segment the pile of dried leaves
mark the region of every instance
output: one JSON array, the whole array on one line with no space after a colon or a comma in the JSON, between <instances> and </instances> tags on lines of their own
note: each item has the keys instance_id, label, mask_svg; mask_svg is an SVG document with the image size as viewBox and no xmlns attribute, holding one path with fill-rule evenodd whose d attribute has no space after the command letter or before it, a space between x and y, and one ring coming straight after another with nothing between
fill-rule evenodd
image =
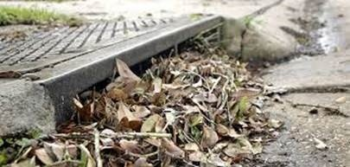
<instances>
[{"instance_id":1,"label":"pile of dried leaves","mask_svg":"<svg viewBox=\"0 0 350 167\"><path fill-rule=\"evenodd\" d=\"M117 71L119 76L101 92L91 91L86 92L79 98L74 99L76 114L72 121L60 126L59 134L51 135L41 139L22 151L14 164L25 166L45 165L52 166L80 166L97 167L108 166L115 167L119 166L138 167L167 166L229 166L240 163L243 159L262 152L262 144L271 139L281 125L279 121L268 118L260 109L265 87L262 83L253 80L243 64L231 59L216 55L206 57L194 52L190 52L169 58L152 59L153 65L141 78L134 74L123 61L117 60Z\"/></svg>"}]
</instances>

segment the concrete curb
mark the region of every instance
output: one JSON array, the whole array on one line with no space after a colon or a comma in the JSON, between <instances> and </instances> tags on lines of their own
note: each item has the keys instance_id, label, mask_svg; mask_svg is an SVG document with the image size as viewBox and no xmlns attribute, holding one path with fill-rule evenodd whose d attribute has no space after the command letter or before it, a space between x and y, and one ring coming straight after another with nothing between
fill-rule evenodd
<instances>
[{"instance_id":1,"label":"concrete curb","mask_svg":"<svg viewBox=\"0 0 350 167\"><path fill-rule=\"evenodd\" d=\"M204 16L194 20L188 17L167 27L138 36L116 44L109 44L98 50L62 63L56 65L52 68L44 68L35 73L28 73L38 76L43 79L35 81L20 80L6 81L1 85L0 92L1 97L0 101L1 127L0 136L16 133L35 128L46 132L53 131L55 123L61 123L70 118L73 112L72 105L72 99L75 95L104 80L112 76L114 71L115 63L115 59L118 58L124 61L130 66L137 64L170 48L171 48L204 31L216 27L223 22L223 18L218 16Z\"/></svg>"}]
</instances>

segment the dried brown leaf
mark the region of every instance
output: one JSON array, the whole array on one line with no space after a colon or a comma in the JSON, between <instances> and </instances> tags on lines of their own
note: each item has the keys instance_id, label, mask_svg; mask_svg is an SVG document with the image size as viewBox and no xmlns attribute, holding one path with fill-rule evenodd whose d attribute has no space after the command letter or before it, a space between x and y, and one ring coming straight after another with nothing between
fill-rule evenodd
<instances>
[{"instance_id":1,"label":"dried brown leaf","mask_svg":"<svg viewBox=\"0 0 350 167\"><path fill-rule=\"evenodd\" d=\"M347 100L348 99L344 96L339 98L338 98L334 101L337 103L341 104L346 102Z\"/></svg>"},{"instance_id":2,"label":"dried brown leaf","mask_svg":"<svg viewBox=\"0 0 350 167\"><path fill-rule=\"evenodd\" d=\"M72 158L76 158L78 155L78 147L76 145L72 144L71 144L67 146L66 145L66 150L70 157Z\"/></svg>"},{"instance_id":3,"label":"dried brown leaf","mask_svg":"<svg viewBox=\"0 0 350 167\"><path fill-rule=\"evenodd\" d=\"M35 163L36 162L31 160L31 159L26 159L22 161L17 163L11 164L11 166L9 167L36 167ZM33 158L35 158L34 156Z\"/></svg>"},{"instance_id":4,"label":"dried brown leaf","mask_svg":"<svg viewBox=\"0 0 350 167\"><path fill-rule=\"evenodd\" d=\"M151 112L148 108L144 106L134 105L133 108L135 112L134 111L134 116L140 119L141 119L151 114Z\"/></svg>"},{"instance_id":5,"label":"dried brown leaf","mask_svg":"<svg viewBox=\"0 0 350 167\"><path fill-rule=\"evenodd\" d=\"M207 159L204 153L200 151L196 151L189 154L189 160L193 162L207 162Z\"/></svg>"},{"instance_id":6,"label":"dried brown leaf","mask_svg":"<svg viewBox=\"0 0 350 167\"><path fill-rule=\"evenodd\" d=\"M73 97L73 102L76 108L77 106L78 109L82 109L84 106L83 105L78 99L74 98Z\"/></svg>"},{"instance_id":7,"label":"dried brown leaf","mask_svg":"<svg viewBox=\"0 0 350 167\"><path fill-rule=\"evenodd\" d=\"M250 89L246 88L244 89L239 89L236 93L235 91L234 98L235 96L238 100L239 99L243 97L252 98L257 96L261 94L261 91L257 89L249 88Z\"/></svg>"},{"instance_id":8,"label":"dried brown leaf","mask_svg":"<svg viewBox=\"0 0 350 167\"><path fill-rule=\"evenodd\" d=\"M323 141L317 138L314 138L314 140L316 144L316 146L315 147L320 150L326 150L328 147Z\"/></svg>"},{"instance_id":9,"label":"dried brown leaf","mask_svg":"<svg viewBox=\"0 0 350 167\"><path fill-rule=\"evenodd\" d=\"M126 79L128 81L137 81L137 82L141 80L139 77L132 72L126 63L119 59L116 59L117 69L120 76L121 77L124 79Z\"/></svg>"},{"instance_id":10,"label":"dried brown leaf","mask_svg":"<svg viewBox=\"0 0 350 167\"><path fill-rule=\"evenodd\" d=\"M23 75L19 72L13 71L0 71L0 78L19 78Z\"/></svg>"},{"instance_id":11,"label":"dried brown leaf","mask_svg":"<svg viewBox=\"0 0 350 167\"><path fill-rule=\"evenodd\" d=\"M108 97L115 101L123 101L127 99L128 97L128 96L123 90L116 88L114 88L107 93L107 97Z\"/></svg>"},{"instance_id":12,"label":"dried brown leaf","mask_svg":"<svg viewBox=\"0 0 350 167\"><path fill-rule=\"evenodd\" d=\"M44 148L40 148L36 150L35 149L35 154L36 156L43 164L48 165L52 165L54 161L53 160Z\"/></svg>"},{"instance_id":13,"label":"dried brown leaf","mask_svg":"<svg viewBox=\"0 0 350 167\"><path fill-rule=\"evenodd\" d=\"M153 165L147 162L146 158L140 157L142 158L137 159L134 164L134 167L153 167Z\"/></svg>"},{"instance_id":14,"label":"dried brown leaf","mask_svg":"<svg viewBox=\"0 0 350 167\"><path fill-rule=\"evenodd\" d=\"M65 150L65 145L62 143L50 143L44 142L44 147L46 150L50 150L51 153L48 154L51 154L52 153L56 160L61 161L63 159Z\"/></svg>"},{"instance_id":15,"label":"dried brown leaf","mask_svg":"<svg viewBox=\"0 0 350 167\"><path fill-rule=\"evenodd\" d=\"M174 157L179 158L183 158L185 154L185 153L182 149L177 146L176 145L174 142L166 138L162 138L162 142L161 144L164 149L165 149L166 153Z\"/></svg>"},{"instance_id":16,"label":"dried brown leaf","mask_svg":"<svg viewBox=\"0 0 350 167\"><path fill-rule=\"evenodd\" d=\"M218 167L226 167L230 166L230 163L226 162L223 160L221 158L219 154L211 154L208 159L208 163L214 165Z\"/></svg>"},{"instance_id":17,"label":"dried brown leaf","mask_svg":"<svg viewBox=\"0 0 350 167\"><path fill-rule=\"evenodd\" d=\"M136 154L140 154L142 152L139 146L137 141L130 141L123 139L119 142L121 148L128 152L134 153Z\"/></svg>"},{"instance_id":18,"label":"dried brown leaf","mask_svg":"<svg viewBox=\"0 0 350 167\"><path fill-rule=\"evenodd\" d=\"M185 143L184 150L187 151L199 151L199 146L195 143L187 143L186 145Z\"/></svg>"},{"instance_id":19,"label":"dried brown leaf","mask_svg":"<svg viewBox=\"0 0 350 167\"><path fill-rule=\"evenodd\" d=\"M216 131L219 135L224 136L228 136L229 132L229 129L225 126L221 124L217 124L216 127Z\"/></svg>"},{"instance_id":20,"label":"dried brown leaf","mask_svg":"<svg viewBox=\"0 0 350 167\"><path fill-rule=\"evenodd\" d=\"M162 79L160 78L155 78L153 81L153 93L156 93L154 94L159 93L162 91Z\"/></svg>"},{"instance_id":21,"label":"dried brown leaf","mask_svg":"<svg viewBox=\"0 0 350 167\"><path fill-rule=\"evenodd\" d=\"M141 128L141 132L153 132L155 129L155 127L157 123L161 118L162 120L162 117L160 115L156 114L155 114L151 116L146 119L146 120L143 124Z\"/></svg>"},{"instance_id":22,"label":"dried brown leaf","mask_svg":"<svg viewBox=\"0 0 350 167\"><path fill-rule=\"evenodd\" d=\"M118 105L119 103L119 108L117 112L118 120L121 121L122 121L123 118L127 118L128 121L134 120L138 120L129 109L123 102L119 102Z\"/></svg>"},{"instance_id":23,"label":"dried brown leaf","mask_svg":"<svg viewBox=\"0 0 350 167\"><path fill-rule=\"evenodd\" d=\"M201 144L203 148L212 148L219 140L219 138L216 132L210 127L206 125L204 125L203 128L203 134Z\"/></svg>"},{"instance_id":24,"label":"dried brown leaf","mask_svg":"<svg viewBox=\"0 0 350 167\"><path fill-rule=\"evenodd\" d=\"M215 94L209 93L203 93L196 95L193 97L193 101L194 100L197 102L202 102L215 103L219 100L218 99Z\"/></svg>"}]
</instances>

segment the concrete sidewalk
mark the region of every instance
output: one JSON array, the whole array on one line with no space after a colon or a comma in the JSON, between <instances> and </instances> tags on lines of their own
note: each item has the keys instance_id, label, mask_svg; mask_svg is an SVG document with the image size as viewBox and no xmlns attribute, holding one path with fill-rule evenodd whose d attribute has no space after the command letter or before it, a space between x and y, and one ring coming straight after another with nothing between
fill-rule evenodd
<instances>
[{"instance_id":1,"label":"concrete sidewalk","mask_svg":"<svg viewBox=\"0 0 350 167\"><path fill-rule=\"evenodd\" d=\"M286 130L282 132L280 138L266 149L266 153L260 158L273 162L284 162L289 166L350 166L350 117L350 79L350 62L349 37L350 3L342 0L328 1L317 0L318 3L323 3L318 19L326 25L319 30L323 35L319 37L317 42L323 47L325 54L316 56L304 56L281 64L268 69L263 77L265 81L272 84L277 87L282 87L290 91L288 94L276 99L280 103L273 103L264 110L271 112L273 115L286 122ZM321 140L329 147L325 150L317 149L315 139Z\"/></svg>"}]
</instances>

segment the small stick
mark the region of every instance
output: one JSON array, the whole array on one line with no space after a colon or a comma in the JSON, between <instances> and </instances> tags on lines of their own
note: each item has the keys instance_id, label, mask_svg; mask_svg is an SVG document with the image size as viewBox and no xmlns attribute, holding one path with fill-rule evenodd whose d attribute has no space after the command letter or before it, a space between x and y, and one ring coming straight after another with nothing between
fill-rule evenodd
<instances>
[{"instance_id":1,"label":"small stick","mask_svg":"<svg viewBox=\"0 0 350 167\"><path fill-rule=\"evenodd\" d=\"M329 107L325 106L318 105L308 104L295 103L289 102L294 107L299 107L297 106L304 107L311 107L324 109L326 111L330 113L328 114L333 114L342 116L347 118L349 117L348 115L341 112L340 109L336 108Z\"/></svg>"},{"instance_id":2,"label":"small stick","mask_svg":"<svg viewBox=\"0 0 350 167\"><path fill-rule=\"evenodd\" d=\"M95 147L95 154L97 165L97 167L103 167L103 165L100 153L100 134L98 130L96 129L94 129L94 133L95 139L94 143Z\"/></svg>"},{"instance_id":3,"label":"small stick","mask_svg":"<svg viewBox=\"0 0 350 167\"><path fill-rule=\"evenodd\" d=\"M153 137L166 138L170 138L173 136L169 133L150 133L134 132L130 132L126 133L116 133L108 135L101 135L104 137L121 138L144 138Z\"/></svg>"},{"instance_id":4,"label":"small stick","mask_svg":"<svg viewBox=\"0 0 350 167\"><path fill-rule=\"evenodd\" d=\"M169 133L151 133L133 132L116 132L118 133L104 134L100 134L100 137L105 138L147 138L151 137L162 138L170 138L173 136ZM92 137L92 134L86 133L87 134L79 133L74 133L70 134L55 134L51 136L55 137L68 138L76 139L85 138L83 139L88 139Z\"/></svg>"},{"instance_id":5,"label":"small stick","mask_svg":"<svg viewBox=\"0 0 350 167\"><path fill-rule=\"evenodd\" d=\"M69 164L70 163L77 164L81 164L81 161L73 160L66 160L62 161L56 162L50 165L50 167L57 166L63 165L61 166L67 165L67 162Z\"/></svg>"}]
</instances>

